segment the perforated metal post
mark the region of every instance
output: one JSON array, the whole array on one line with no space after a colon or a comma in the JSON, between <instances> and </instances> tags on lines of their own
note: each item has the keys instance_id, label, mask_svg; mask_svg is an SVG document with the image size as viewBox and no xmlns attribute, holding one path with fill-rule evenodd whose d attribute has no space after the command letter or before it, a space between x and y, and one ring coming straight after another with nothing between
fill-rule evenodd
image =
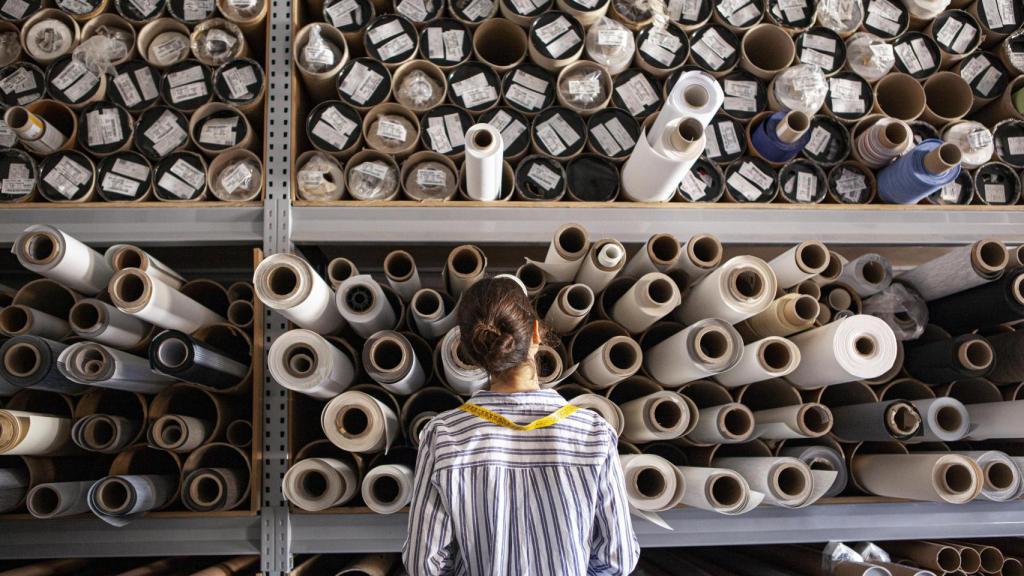
<instances>
[{"instance_id":1,"label":"perforated metal post","mask_svg":"<svg viewBox=\"0 0 1024 576\"><path fill-rule=\"evenodd\" d=\"M291 87L291 0L272 0L268 53L269 95L268 102L267 182L263 226L263 251L267 255L291 251L291 207L289 194L290 150L289 100ZM261 522L261 561L263 573L274 576L287 574L292 568L291 533L288 509L281 490L281 480L288 466L287 437L287 397L284 389L271 378L269 371L265 369L263 387L263 463ZM265 317L265 345L266 349L286 328L286 323L282 317L268 310Z\"/></svg>"}]
</instances>

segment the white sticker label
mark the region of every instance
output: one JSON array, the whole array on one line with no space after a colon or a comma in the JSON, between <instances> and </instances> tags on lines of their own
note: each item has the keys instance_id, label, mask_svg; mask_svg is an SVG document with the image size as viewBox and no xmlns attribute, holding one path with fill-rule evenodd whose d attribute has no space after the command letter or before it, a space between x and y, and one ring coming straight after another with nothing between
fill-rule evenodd
<instances>
[{"instance_id":1,"label":"white sticker label","mask_svg":"<svg viewBox=\"0 0 1024 576\"><path fill-rule=\"evenodd\" d=\"M382 119L377 122L376 135L384 139L400 142L405 142L407 138L407 130L401 123L392 121L386 119Z\"/></svg>"},{"instance_id":2,"label":"white sticker label","mask_svg":"<svg viewBox=\"0 0 1024 576\"><path fill-rule=\"evenodd\" d=\"M946 202L955 203L959 201L961 190L961 185L955 181L953 181L943 186L940 193L940 198Z\"/></svg>"},{"instance_id":3,"label":"white sticker label","mask_svg":"<svg viewBox=\"0 0 1024 576\"><path fill-rule=\"evenodd\" d=\"M413 50L414 46L413 40L408 35L404 35L397 37L390 41L379 49L379 55L382 60L386 61L394 59L403 55Z\"/></svg>"},{"instance_id":4,"label":"white sticker label","mask_svg":"<svg viewBox=\"0 0 1024 576\"><path fill-rule=\"evenodd\" d=\"M449 61L460 61L463 56L463 41L464 33L459 30L450 30L443 33L443 39L445 55L445 59Z\"/></svg>"},{"instance_id":5,"label":"white sticker label","mask_svg":"<svg viewBox=\"0 0 1024 576\"><path fill-rule=\"evenodd\" d=\"M575 30L570 30L552 43L547 45L547 48L552 58L558 58L574 47L578 46L581 40Z\"/></svg>"},{"instance_id":6,"label":"white sticker label","mask_svg":"<svg viewBox=\"0 0 1024 576\"><path fill-rule=\"evenodd\" d=\"M355 167L354 171L365 176L378 180L382 180L387 176L388 170L388 166L380 162L374 162L365 162Z\"/></svg>"},{"instance_id":7,"label":"white sticker label","mask_svg":"<svg viewBox=\"0 0 1024 576\"><path fill-rule=\"evenodd\" d=\"M982 77L982 78L978 83L976 88L983 97L989 96L1000 79L1002 75L996 68L990 67Z\"/></svg>"},{"instance_id":8,"label":"white sticker label","mask_svg":"<svg viewBox=\"0 0 1024 576\"><path fill-rule=\"evenodd\" d=\"M552 190L556 188L560 181L560 177L557 173L547 166L539 162L533 164L527 172L527 178L546 190Z\"/></svg>"},{"instance_id":9,"label":"white sticker label","mask_svg":"<svg viewBox=\"0 0 1024 576\"><path fill-rule=\"evenodd\" d=\"M445 60L445 53L443 37L443 28L434 26L427 29L427 58L433 60Z\"/></svg>"},{"instance_id":10,"label":"white sticker label","mask_svg":"<svg viewBox=\"0 0 1024 576\"><path fill-rule=\"evenodd\" d=\"M93 109L86 114L87 140L90 147L102 146L121 142L124 137L119 114L117 109Z\"/></svg>"},{"instance_id":11,"label":"white sticker label","mask_svg":"<svg viewBox=\"0 0 1024 576\"><path fill-rule=\"evenodd\" d=\"M414 22L423 22L427 19L428 15L427 9L424 5L422 0L402 0L396 4L396 11L405 16Z\"/></svg>"},{"instance_id":12,"label":"white sticker label","mask_svg":"<svg viewBox=\"0 0 1024 576\"><path fill-rule=\"evenodd\" d=\"M737 154L742 151L737 134L733 125L733 124L727 121L717 123L718 129L722 139L722 146L727 154Z\"/></svg>"},{"instance_id":13,"label":"white sticker label","mask_svg":"<svg viewBox=\"0 0 1024 576\"><path fill-rule=\"evenodd\" d=\"M142 102L141 96L133 83L130 74L118 74L113 78L113 82L125 105L129 107L133 107Z\"/></svg>"},{"instance_id":14,"label":"white sticker label","mask_svg":"<svg viewBox=\"0 0 1024 576\"><path fill-rule=\"evenodd\" d=\"M1001 204L1006 202L1006 192L1003 184L985 184L983 188L984 196L987 202L991 204Z\"/></svg>"},{"instance_id":15,"label":"white sticker label","mask_svg":"<svg viewBox=\"0 0 1024 576\"><path fill-rule=\"evenodd\" d=\"M753 81L739 81L726 79L724 83L724 91L726 95L738 97L742 98L755 99L758 92L757 87L757 83Z\"/></svg>"},{"instance_id":16,"label":"white sticker label","mask_svg":"<svg viewBox=\"0 0 1024 576\"><path fill-rule=\"evenodd\" d=\"M18 67L15 71L10 74L0 81L0 88L4 93L13 95L33 91L38 87L34 76L29 69Z\"/></svg>"},{"instance_id":17,"label":"white sticker label","mask_svg":"<svg viewBox=\"0 0 1024 576\"><path fill-rule=\"evenodd\" d=\"M805 147L810 153L817 155L821 155L825 150L831 139L831 134L826 130L819 126L815 126L812 131L810 139Z\"/></svg>"},{"instance_id":18,"label":"white sticker label","mask_svg":"<svg viewBox=\"0 0 1024 576\"><path fill-rule=\"evenodd\" d=\"M756 100L746 98L730 97L725 97L723 103L723 108L728 111L757 112L757 104Z\"/></svg>"},{"instance_id":19,"label":"white sticker label","mask_svg":"<svg viewBox=\"0 0 1024 576\"><path fill-rule=\"evenodd\" d=\"M205 176L203 171L196 168L183 159L179 159L174 162L169 171L190 184L194 189L198 189L202 187L205 181Z\"/></svg>"},{"instance_id":20,"label":"white sticker label","mask_svg":"<svg viewBox=\"0 0 1024 576\"><path fill-rule=\"evenodd\" d=\"M462 12L466 19L474 22L482 20L490 16L495 6L491 0L473 0Z\"/></svg>"},{"instance_id":21,"label":"white sticker label","mask_svg":"<svg viewBox=\"0 0 1024 576\"><path fill-rule=\"evenodd\" d=\"M62 195L69 199L73 198L77 194L81 187L87 183L91 177L91 171L70 158L64 155L48 173L43 180L48 183Z\"/></svg>"},{"instance_id":22,"label":"white sticker label","mask_svg":"<svg viewBox=\"0 0 1024 576\"><path fill-rule=\"evenodd\" d=\"M734 172L729 177L727 182L730 186L738 191L749 201L756 201L761 195L761 191L738 172Z\"/></svg>"},{"instance_id":23,"label":"white sticker label","mask_svg":"<svg viewBox=\"0 0 1024 576\"><path fill-rule=\"evenodd\" d=\"M248 88L258 82L254 68L247 65L240 67L227 69L221 74L228 86L231 99L240 100L251 98L256 95Z\"/></svg>"},{"instance_id":24,"label":"white sticker label","mask_svg":"<svg viewBox=\"0 0 1024 576\"><path fill-rule=\"evenodd\" d=\"M164 173L157 183L159 187L184 200L190 199L196 191L185 182L169 173Z\"/></svg>"},{"instance_id":25,"label":"white sticker label","mask_svg":"<svg viewBox=\"0 0 1024 576\"><path fill-rule=\"evenodd\" d=\"M615 140L622 149L628 151L632 150L634 147L636 142L619 120L618 118L612 118L604 124Z\"/></svg>"},{"instance_id":26,"label":"white sticker label","mask_svg":"<svg viewBox=\"0 0 1024 576\"><path fill-rule=\"evenodd\" d=\"M337 150L344 150L347 145L347 137L324 120L320 120L314 126L312 132L313 135L325 141Z\"/></svg>"},{"instance_id":27,"label":"white sticker label","mask_svg":"<svg viewBox=\"0 0 1024 576\"><path fill-rule=\"evenodd\" d=\"M770 188L773 181L772 177L766 174L754 164L750 162L743 162L740 166L738 173L758 185L762 190L766 190Z\"/></svg>"},{"instance_id":28,"label":"white sticker label","mask_svg":"<svg viewBox=\"0 0 1024 576\"><path fill-rule=\"evenodd\" d=\"M222 188L229 194L246 189L250 186L253 175L250 168L246 166L244 162L239 162L223 172L219 178L219 182Z\"/></svg>"},{"instance_id":29,"label":"white sticker label","mask_svg":"<svg viewBox=\"0 0 1024 576\"><path fill-rule=\"evenodd\" d=\"M539 93L518 84L512 83L509 87L505 94L507 100L522 107L527 110L538 110L543 107L545 96Z\"/></svg>"},{"instance_id":30,"label":"white sticker label","mask_svg":"<svg viewBox=\"0 0 1024 576\"><path fill-rule=\"evenodd\" d=\"M599 124L590 131L590 135L597 143L607 156L616 156L623 150L614 139L604 124Z\"/></svg>"},{"instance_id":31,"label":"white sticker label","mask_svg":"<svg viewBox=\"0 0 1024 576\"><path fill-rule=\"evenodd\" d=\"M556 38L573 27L565 17L561 16L553 21L545 25L535 29L534 33L545 45L549 44Z\"/></svg>"},{"instance_id":32,"label":"white sticker label","mask_svg":"<svg viewBox=\"0 0 1024 576\"><path fill-rule=\"evenodd\" d=\"M143 99L147 101L154 100L159 97L159 93L151 71L147 68L140 68L135 71L134 75L139 88L142 94Z\"/></svg>"},{"instance_id":33,"label":"white sticker label","mask_svg":"<svg viewBox=\"0 0 1024 576\"><path fill-rule=\"evenodd\" d=\"M375 45L379 45L386 40L403 32L401 21L396 19L390 21L385 24L375 27L368 32L368 35L371 41Z\"/></svg>"},{"instance_id":34,"label":"white sticker label","mask_svg":"<svg viewBox=\"0 0 1024 576\"><path fill-rule=\"evenodd\" d=\"M537 126L536 132L536 136L547 151L554 156L559 156L568 149L558 136L553 127L547 122Z\"/></svg>"},{"instance_id":35,"label":"white sticker label","mask_svg":"<svg viewBox=\"0 0 1024 576\"><path fill-rule=\"evenodd\" d=\"M188 136L184 129L179 125L176 118L173 113L165 110L153 125L143 133L146 137L153 145L154 150L160 156L164 156L184 143Z\"/></svg>"},{"instance_id":36,"label":"white sticker label","mask_svg":"<svg viewBox=\"0 0 1024 576\"><path fill-rule=\"evenodd\" d=\"M230 118L216 118L208 119L203 125L200 131L199 142L205 144L210 144L222 146L233 146L236 142L236 132L238 125L238 117Z\"/></svg>"},{"instance_id":37,"label":"white sticker label","mask_svg":"<svg viewBox=\"0 0 1024 576\"><path fill-rule=\"evenodd\" d=\"M444 188L447 184L447 175L444 170L422 168L416 171L416 184L424 188Z\"/></svg>"},{"instance_id":38,"label":"white sticker label","mask_svg":"<svg viewBox=\"0 0 1024 576\"><path fill-rule=\"evenodd\" d=\"M136 180L143 181L148 178L150 170L148 166L120 158L115 160L111 170L112 172L123 175Z\"/></svg>"},{"instance_id":39,"label":"white sticker label","mask_svg":"<svg viewBox=\"0 0 1024 576\"><path fill-rule=\"evenodd\" d=\"M432 150L442 154L450 152L453 148L445 130L443 119L438 117L430 117L426 131L430 139L430 146Z\"/></svg>"},{"instance_id":40,"label":"white sticker label","mask_svg":"<svg viewBox=\"0 0 1024 576\"><path fill-rule=\"evenodd\" d=\"M834 54L836 47L836 42L834 39L809 33L803 36L803 46L831 54Z\"/></svg>"},{"instance_id":41,"label":"white sticker label","mask_svg":"<svg viewBox=\"0 0 1024 576\"><path fill-rule=\"evenodd\" d=\"M175 104L195 99L205 98L208 94L207 86L202 81L193 83L170 89L170 96L171 102Z\"/></svg>"},{"instance_id":42,"label":"white sticker label","mask_svg":"<svg viewBox=\"0 0 1024 576\"><path fill-rule=\"evenodd\" d=\"M125 196L132 197L136 195L140 186L140 182L134 180L108 171L104 176L101 186L105 192Z\"/></svg>"},{"instance_id":43,"label":"white sticker label","mask_svg":"<svg viewBox=\"0 0 1024 576\"><path fill-rule=\"evenodd\" d=\"M463 126L458 114L452 113L444 116L443 118L447 134L452 146L457 147L464 146L465 142L465 134L466 130Z\"/></svg>"},{"instance_id":44,"label":"white sticker label","mask_svg":"<svg viewBox=\"0 0 1024 576\"><path fill-rule=\"evenodd\" d=\"M22 0L6 0L0 8L0 11L16 20L21 20L25 15L27 11L30 7L29 3Z\"/></svg>"},{"instance_id":45,"label":"white sticker label","mask_svg":"<svg viewBox=\"0 0 1024 576\"><path fill-rule=\"evenodd\" d=\"M679 187L690 201L697 201L705 197L708 184L691 170L684 177Z\"/></svg>"},{"instance_id":46,"label":"white sticker label","mask_svg":"<svg viewBox=\"0 0 1024 576\"><path fill-rule=\"evenodd\" d=\"M166 79L171 87L176 87L194 82L200 82L204 80L203 69L199 66L192 66L192 67L179 71L168 74Z\"/></svg>"},{"instance_id":47,"label":"white sticker label","mask_svg":"<svg viewBox=\"0 0 1024 576\"><path fill-rule=\"evenodd\" d=\"M1024 154L1024 137L1011 137L1007 139L1007 146L1011 155L1020 155Z\"/></svg>"},{"instance_id":48,"label":"white sticker label","mask_svg":"<svg viewBox=\"0 0 1024 576\"><path fill-rule=\"evenodd\" d=\"M600 46L622 47L627 45L630 36L628 30L606 29L598 30L597 43Z\"/></svg>"},{"instance_id":49,"label":"white sticker label","mask_svg":"<svg viewBox=\"0 0 1024 576\"><path fill-rule=\"evenodd\" d=\"M817 178L812 174L804 172L798 172L796 180L796 199L801 202L811 202L817 193Z\"/></svg>"},{"instance_id":50,"label":"white sticker label","mask_svg":"<svg viewBox=\"0 0 1024 576\"><path fill-rule=\"evenodd\" d=\"M659 97L657 93L643 74L638 74L616 87L616 92L619 96L630 113L635 116L641 114L648 106L658 103Z\"/></svg>"}]
</instances>

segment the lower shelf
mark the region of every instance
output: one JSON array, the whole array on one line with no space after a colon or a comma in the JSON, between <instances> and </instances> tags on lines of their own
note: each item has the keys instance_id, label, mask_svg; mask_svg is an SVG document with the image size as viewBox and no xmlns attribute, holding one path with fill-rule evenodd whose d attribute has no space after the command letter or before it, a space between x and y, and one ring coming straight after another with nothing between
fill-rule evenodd
<instances>
[{"instance_id":1,"label":"lower shelf","mask_svg":"<svg viewBox=\"0 0 1024 576\"><path fill-rule=\"evenodd\" d=\"M201 518L141 518L122 528L113 527L94 517L88 516L77 518L47 521L32 520L0 522L0 558L8 559L31 558L35 559L85 557L160 556L194 556L260 554L260 517L255 515Z\"/></svg>"},{"instance_id":2,"label":"lower shelf","mask_svg":"<svg viewBox=\"0 0 1024 576\"><path fill-rule=\"evenodd\" d=\"M968 538L1024 535L1024 500L1006 503L976 502L962 506L927 503L842 504L817 505L803 510L787 510L768 507L760 508L741 517L729 517L693 509L678 509L661 514L674 530L668 531L636 518L633 524L643 547L668 547L814 542L831 541ZM396 552L401 550L406 534L407 515L345 514L294 514L290 516L293 554L320 553Z\"/></svg>"}]
</instances>

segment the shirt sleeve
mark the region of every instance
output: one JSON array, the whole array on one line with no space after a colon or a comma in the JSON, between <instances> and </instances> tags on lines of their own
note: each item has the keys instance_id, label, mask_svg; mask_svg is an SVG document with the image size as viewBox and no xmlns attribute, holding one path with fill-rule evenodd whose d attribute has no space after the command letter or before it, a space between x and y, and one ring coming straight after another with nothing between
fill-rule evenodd
<instances>
[{"instance_id":1,"label":"shirt sleeve","mask_svg":"<svg viewBox=\"0 0 1024 576\"><path fill-rule=\"evenodd\" d=\"M617 450L617 440L612 432L608 456L603 466L603 481L600 482L591 545L591 552L587 574L591 576L617 576L631 574L639 559L640 547L632 526L623 476Z\"/></svg>"},{"instance_id":2,"label":"shirt sleeve","mask_svg":"<svg viewBox=\"0 0 1024 576\"><path fill-rule=\"evenodd\" d=\"M453 538L453 528L450 516L432 479L435 461L434 443L437 437L437 425L428 425L423 432L417 459L414 487L410 507L408 534L403 551L403 560L409 576L440 576L454 573L456 547Z\"/></svg>"}]
</instances>

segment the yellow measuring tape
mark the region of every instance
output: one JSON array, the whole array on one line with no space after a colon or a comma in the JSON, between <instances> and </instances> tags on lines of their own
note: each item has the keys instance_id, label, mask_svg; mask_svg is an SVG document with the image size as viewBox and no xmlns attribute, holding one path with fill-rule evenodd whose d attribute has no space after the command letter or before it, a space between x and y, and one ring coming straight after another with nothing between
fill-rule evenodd
<instances>
[{"instance_id":1,"label":"yellow measuring tape","mask_svg":"<svg viewBox=\"0 0 1024 576\"><path fill-rule=\"evenodd\" d=\"M551 426L575 413L580 407L571 404L567 404L555 412L524 425L517 424L509 419L483 407L471 403L467 403L460 406L459 409L495 424L511 430L520 431L528 431L547 427Z\"/></svg>"}]
</instances>

